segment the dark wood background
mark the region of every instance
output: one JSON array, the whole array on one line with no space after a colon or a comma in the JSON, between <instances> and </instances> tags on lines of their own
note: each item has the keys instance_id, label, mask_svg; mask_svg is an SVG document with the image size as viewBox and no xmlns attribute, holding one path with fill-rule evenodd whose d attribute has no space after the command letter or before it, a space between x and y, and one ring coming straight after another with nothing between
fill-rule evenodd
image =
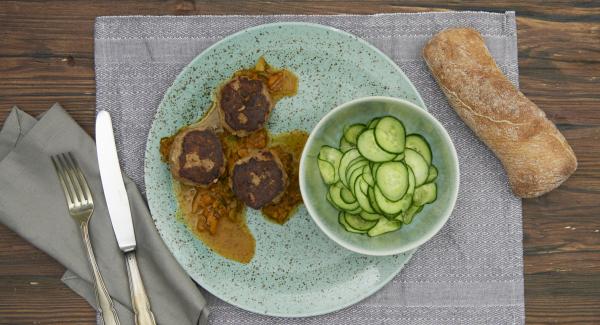
<instances>
[{"instance_id":1,"label":"dark wood background","mask_svg":"<svg viewBox=\"0 0 600 325\"><path fill-rule=\"evenodd\" d=\"M517 10L520 77L521 90L539 105L560 128L576 152L579 162L579 170L560 188L540 198L524 200L523 204L526 319L529 324L600 324L600 1L403 1L256 1L146 1L115 0L105 1L0 1L0 124L4 121L11 107L16 105L32 114L42 113L54 102L60 102L90 134L94 122L95 89L93 61L93 26L95 17L105 15L270 14L281 13L304 13L309 14L403 12L439 10L483 10L494 11ZM63 267L0 224L0 324L94 324L95 314L89 305L60 282Z\"/></svg>"}]
</instances>

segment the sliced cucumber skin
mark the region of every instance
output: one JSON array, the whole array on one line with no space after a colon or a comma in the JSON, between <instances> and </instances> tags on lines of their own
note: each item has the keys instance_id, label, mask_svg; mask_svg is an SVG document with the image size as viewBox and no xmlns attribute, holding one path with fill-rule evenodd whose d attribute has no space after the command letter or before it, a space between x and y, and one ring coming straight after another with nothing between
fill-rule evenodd
<instances>
[{"instance_id":1,"label":"sliced cucumber skin","mask_svg":"<svg viewBox=\"0 0 600 325\"><path fill-rule=\"evenodd\" d=\"M343 153L339 150L330 146L324 145L320 149L318 158L325 161L329 162L337 168L339 164L339 162L342 157Z\"/></svg>"},{"instance_id":2,"label":"sliced cucumber skin","mask_svg":"<svg viewBox=\"0 0 600 325\"><path fill-rule=\"evenodd\" d=\"M403 161L405 156L404 153L401 153L397 155L393 160L394 161Z\"/></svg>"},{"instance_id":3,"label":"sliced cucumber skin","mask_svg":"<svg viewBox=\"0 0 600 325\"><path fill-rule=\"evenodd\" d=\"M361 231L367 231L372 228L377 224L377 221L370 221L362 219L360 216L352 214L346 213L344 214L345 220L347 225L354 229Z\"/></svg>"},{"instance_id":4,"label":"sliced cucumber skin","mask_svg":"<svg viewBox=\"0 0 600 325\"><path fill-rule=\"evenodd\" d=\"M379 214L384 215L384 213L380 208L377 203L374 192L374 187L369 187L368 193L369 201L374 210Z\"/></svg>"},{"instance_id":5,"label":"sliced cucumber skin","mask_svg":"<svg viewBox=\"0 0 600 325\"><path fill-rule=\"evenodd\" d=\"M358 168L353 171L348 178L349 189L354 193L356 189L355 184L356 186L356 181L362 174L362 168Z\"/></svg>"},{"instance_id":6,"label":"sliced cucumber skin","mask_svg":"<svg viewBox=\"0 0 600 325\"><path fill-rule=\"evenodd\" d=\"M434 183L428 183L416 188L415 187L415 192L413 198L414 204L418 206L422 206L426 204L434 202L437 198L437 185Z\"/></svg>"},{"instance_id":7,"label":"sliced cucumber skin","mask_svg":"<svg viewBox=\"0 0 600 325\"><path fill-rule=\"evenodd\" d=\"M349 204L356 202L356 199L351 191L345 187L341 189L340 194L341 197L343 201Z\"/></svg>"},{"instance_id":8,"label":"sliced cucumber skin","mask_svg":"<svg viewBox=\"0 0 600 325\"><path fill-rule=\"evenodd\" d=\"M405 147L405 129L403 123L394 117L390 116L387 116L380 119L374 130L375 140L378 146L385 151L391 153L398 154L403 152Z\"/></svg>"},{"instance_id":9,"label":"sliced cucumber skin","mask_svg":"<svg viewBox=\"0 0 600 325\"><path fill-rule=\"evenodd\" d=\"M374 186L375 182L373 176L372 171L370 166L367 166L363 167L363 172L362 177L369 186Z\"/></svg>"},{"instance_id":10,"label":"sliced cucumber skin","mask_svg":"<svg viewBox=\"0 0 600 325\"><path fill-rule=\"evenodd\" d=\"M355 183L355 196L359 205L363 211L365 211L369 213L375 213L369 201L367 194L362 191L360 187L362 179L358 178Z\"/></svg>"},{"instance_id":11,"label":"sliced cucumber skin","mask_svg":"<svg viewBox=\"0 0 600 325\"><path fill-rule=\"evenodd\" d=\"M340 141L340 151L344 153L356 147L354 146L356 145L350 144L350 143L346 141L344 137L342 137Z\"/></svg>"},{"instance_id":12,"label":"sliced cucumber skin","mask_svg":"<svg viewBox=\"0 0 600 325\"><path fill-rule=\"evenodd\" d=\"M375 140L374 129L367 129L359 135L357 142L357 147L361 155L367 159L374 162L383 162L392 160L396 155L392 153L387 152L378 146Z\"/></svg>"},{"instance_id":13,"label":"sliced cucumber skin","mask_svg":"<svg viewBox=\"0 0 600 325\"><path fill-rule=\"evenodd\" d=\"M344 134L343 136L346 141L351 144L356 144L357 139L359 134L363 132L362 131L366 129L366 126L363 124L354 124L345 129Z\"/></svg>"},{"instance_id":14,"label":"sliced cucumber skin","mask_svg":"<svg viewBox=\"0 0 600 325\"><path fill-rule=\"evenodd\" d=\"M369 163L368 162L368 161L361 157L360 157L358 158L357 158L349 164L344 173L345 175L345 179L340 179L343 183L349 187L354 183L350 182L352 174L356 171L357 171L362 174L362 168Z\"/></svg>"},{"instance_id":15,"label":"sliced cucumber skin","mask_svg":"<svg viewBox=\"0 0 600 325\"><path fill-rule=\"evenodd\" d=\"M404 196L409 186L408 171L406 166L401 162L385 162L378 168L376 178L376 184L386 198L391 201L398 201Z\"/></svg>"},{"instance_id":16,"label":"sliced cucumber skin","mask_svg":"<svg viewBox=\"0 0 600 325\"><path fill-rule=\"evenodd\" d=\"M338 221L345 229L345 230L349 232L362 234L366 233L366 231L362 231L355 229L348 225L345 219L345 212L341 211L340 211L338 215Z\"/></svg>"},{"instance_id":17,"label":"sliced cucumber skin","mask_svg":"<svg viewBox=\"0 0 600 325\"><path fill-rule=\"evenodd\" d=\"M383 215L376 213L369 213L363 210L360 214L361 218L371 221L376 221L384 217Z\"/></svg>"},{"instance_id":18,"label":"sliced cucumber skin","mask_svg":"<svg viewBox=\"0 0 600 325\"><path fill-rule=\"evenodd\" d=\"M379 121L380 121L381 118L374 118L367 124L367 128L370 129L374 129Z\"/></svg>"},{"instance_id":19,"label":"sliced cucumber skin","mask_svg":"<svg viewBox=\"0 0 600 325\"><path fill-rule=\"evenodd\" d=\"M339 170L339 179L344 183L346 179L346 175L347 169L350 163L355 159L360 157L360 153L357 149L353 148L343 154L342 158L340 159Z\"/></svg>"},{"instance_id":20,"label":"sliced cucumber skin","mask_svg":"<svg viewBox=\"0 0 600 325\"><path fill-rule=\"evenodd\" d=\"M344 186L339 182L334 184L329 187L329 193L331 200L339 209L347 211L353 211L357 209L358 208L360 208L358 203L356 202L352 203L348 203L343 200L341 196L341 191Z\"/></svg>"},{"instance_id":21,"label":"sliced cucumber skin","mask_svg":"<svg viewBox=\"0 0 600 325\"><path fill-rule=\"evenodd\" d=\"M415 176L415 186L417 187L425 183L429 173L429 166L423 157L417 152L411 149L406 148L405 153L405 162L412 170Z\"/></svg>"},{"instance_id":22,"label":"sliced cucumber skin","mask_svg":"<svg viewBox=\"0 0 600 325\"><path fill-rule=\"evenodd\" d=\"M334 183L338 180L335 179L336 174L335 173L335 169L332 164L326 161L319 159L318 160L318 167L323 180L325 184L329 185Z\"/></svg>"},{"instance_id":23,"label":"sliced cucumber skin","mask_svg":"<svg viewBox=\"0 0 600 325\"><path fill-rule=\"evenodd\" d=\"M436 180L438 175L438 171L436 167L433 165L431 165L429 169L428 176L426 180L426 183L428 183L432 182Z\"/></svg>"},{"instance_id":24,"label":"sliced cucumber skin","mask_svg":"<svg viewBox=\"0 0 600 325\"><path fill-rule=\"evenodd\" d=\"M406 145L405 143L406 148L412 149L418 153L424 158L428 165L431 165L432 161L432 153L430 145L427 141L422 135L418 134L411 134L406 137Z\"/></svg>"},{"instance_id":25,"label":"sliced cucumber skin","mask_svg":"<svg viewBox=\"0 0 600 325\"><path fill-rule=\"evenodd\" d=\"M403 223L406 224L410 224L412 221L414 217L422 208L422 206L418 206L412 205L407 211L401 215Z\"/></svg>"},{"instance_id":26,"label":"sliced cucumber skin","mask_svg":"<svg viewBox=\"0 0 600 325\"><path fill-rule=\"evenodd\" d=\"M381 191L377 185L374 188L374 193L375 201L377 205L385 215L395 216L405 210L410 206L410 201L407 202L403 200L395 201L391 201L386 198Z\"/></svg>"},{"instance_id":27,"label":"sliced cucumber skin","mask_svg":"<svg viewBox=\"0 0 600 325\"><path fill-rule=\"evenodd\" d=\"M376 225L367 232L368 236L373 237L385 234L400 229L402 226L402 222L397 220L390 220L386 218L382 218L380 219L379 219Z\"/></svg>"}]
</instances>

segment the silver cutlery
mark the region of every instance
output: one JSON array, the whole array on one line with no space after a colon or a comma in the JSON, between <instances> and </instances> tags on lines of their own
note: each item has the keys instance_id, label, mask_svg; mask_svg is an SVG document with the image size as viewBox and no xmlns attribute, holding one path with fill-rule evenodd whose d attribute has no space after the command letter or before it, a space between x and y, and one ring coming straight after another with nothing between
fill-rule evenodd
<instances>
[{"instance_id":1,"label":"silver cutlery","mask_svg":"<svg viewBox=\"0 0 600 325\"><path fill-rule=\"evenodd\" d=\"M105 285L98 267L90 241L89 230L89 222L93 213L94 209L93 197L85 177L73 155L69 152L56 155L51 157L53 163L66 198L68 210L71 217L79 223L81 232L90 264L92 269L96 296L99 306L99 313L105 325L120 325L118 317L112 300Z\"/></svg>"},{"instance_id":2,"label":"silver cutlery","mask_svg":"<svg viewBox=\"0 0 600 325\"><path fill-rule=\"evenodd\" d=\"M135 255L136 242L128 197L123 180L118 159L110 115L105 111L100 111L96 119L96 143L99 168L106 201L111 221L119 247L124 252L127 266L133 308L137 325L155 325L155 319L150 307L150 303L145 289Z\"/></svg>"}]
</instances>

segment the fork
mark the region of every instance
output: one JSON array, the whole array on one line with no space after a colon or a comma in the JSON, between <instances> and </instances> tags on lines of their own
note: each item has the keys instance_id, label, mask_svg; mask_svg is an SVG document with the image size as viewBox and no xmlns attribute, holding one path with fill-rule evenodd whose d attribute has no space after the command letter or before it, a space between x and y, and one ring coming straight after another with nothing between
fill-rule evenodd
<instances>
[{"instance_id":1,"label":"fork","mask_svg":"<svg viewBox=\"0 0 600 325\"><path fill-rule=\"evenodd\" d=\"M59 180L65 195L70 216L79 223L81 232L93 274L96 297L99 304L99 311L100 317L105 325L120 325L114 305L105 285L99 270L91 245L89 233L89 222L94 210L93 198L88 184L76 160L71 152L51 156L51 159L58 175Z\"/></svg>"}]
</instances>

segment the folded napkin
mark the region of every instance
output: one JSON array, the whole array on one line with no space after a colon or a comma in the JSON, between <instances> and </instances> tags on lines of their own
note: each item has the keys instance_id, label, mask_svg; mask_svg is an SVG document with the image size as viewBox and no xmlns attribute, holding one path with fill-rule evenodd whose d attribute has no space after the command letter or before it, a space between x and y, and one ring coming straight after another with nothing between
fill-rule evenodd
<instances>
[{"instance_id":1,"label":"folded napkin","mask_svg":"<svg viewBox=\"0 0 600 325\"><path fill-rule=\"evenodd\" d=\"M118 247L111 225L101 184L94 142L59 105L55 104L38 120L15 107L6 120L0 134L0 221L25 239L57 260L68 269L61 280L95 307L96 301L91 272L85 252L78 225L68 214L65 198L50 158L54 154L71 151L78 161L91 188L94 200L95 210L90 222L90 235L96 258L108 290L113 299L122 325L134 324L126 268L124 258ZM143 280L158 324L167 325L206 324L208 317L205 300L196 286L172 256L158 234L144 201L134 183L125 176L125 182L130 202L137 244L137 257Z\"/></svg>"}]
</instances>

